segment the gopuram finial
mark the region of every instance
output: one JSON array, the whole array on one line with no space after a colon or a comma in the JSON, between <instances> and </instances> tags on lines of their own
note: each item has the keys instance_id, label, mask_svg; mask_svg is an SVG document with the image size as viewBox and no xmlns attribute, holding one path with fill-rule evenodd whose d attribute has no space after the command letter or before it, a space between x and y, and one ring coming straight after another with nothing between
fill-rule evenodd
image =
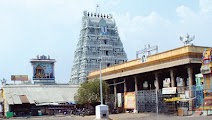
<instances>
[{"instance_id":1,"label":"gopuram finial","mask_svg":"<svg viewBox=\"0 0 212 120\"><path fill-rule=\"evenodd\" d=\"M100 13L100 8L98 4L96 6L96 14L99 13Z\"/></svg>"}]
</instances>

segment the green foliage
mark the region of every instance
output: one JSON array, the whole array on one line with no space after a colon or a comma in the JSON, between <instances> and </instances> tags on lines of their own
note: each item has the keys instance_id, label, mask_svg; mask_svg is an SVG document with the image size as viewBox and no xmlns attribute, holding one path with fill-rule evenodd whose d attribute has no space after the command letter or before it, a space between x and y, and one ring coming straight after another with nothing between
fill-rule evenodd
<instances>
[{"instance_id":1,"label":"green foliage","mask_svg":"<svg viewBox=\"0 0 212 120\"><path fill-rule=\"evenodd\" d=\"M99 79L95 79L95 80L87 82L81 84L80 88L79 88L77 93L74 98L77 103L79 104L92 103L98 102L102 101L100 99L100 83ZM102 85L103 99L107 100L109 95L109 85L104 81L102 81Z\"/></svg>"}]
</instances>

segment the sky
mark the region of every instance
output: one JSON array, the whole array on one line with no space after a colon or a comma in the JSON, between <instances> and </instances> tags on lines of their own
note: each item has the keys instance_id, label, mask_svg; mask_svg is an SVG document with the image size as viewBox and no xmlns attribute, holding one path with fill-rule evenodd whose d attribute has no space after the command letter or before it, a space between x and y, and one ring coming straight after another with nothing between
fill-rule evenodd
<instances>
[{"instance_id":1,"label":"sky","mask_svg":"<svg viewBox=\"0 0 212 120\"><path fill-rule=\"evenodd\" d=\"M136 58L136 51L143 49L145 45L149 44L152 46L158 45L160 53L161 52L183 46L183 43L179 39L179 37L188 33L191 36L195 35L194 45L212 47L212 36L211 32L212 24L212 0L0 0L0 80L5 77L9 83L11 75L29 75L30 79L32 76L32 67L30 63L30 59L34 58L38 55L49 55L58 62L55 63L55 75L57 83L66 83L70 80L72 64L73 64L74 54L78 43L82 20L83 11L96 12L96 5L99 4L101 13L112 14L115 20L122 43L127 54L128 60L132 60Z\"/></svg>"}]
</instances>

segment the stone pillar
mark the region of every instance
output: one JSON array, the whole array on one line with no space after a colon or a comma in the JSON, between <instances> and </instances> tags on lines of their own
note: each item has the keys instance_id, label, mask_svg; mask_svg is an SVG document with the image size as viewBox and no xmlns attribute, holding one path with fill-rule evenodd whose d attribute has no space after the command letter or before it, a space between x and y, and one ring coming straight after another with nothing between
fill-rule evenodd
<instances>
[{"instance_id":1,"label":"stone pillar","mask_svg":"<svg viewBox=\"0 0 212 120\"><path fill-rule=\"evenodd\" d=\"M135 87L135 91L137 94L138 89L137 82L137 78L138 77L134 76Z\"/></svg>"},{"instance_id":2,"label":"stone pillar","mask_svg":"<svg viewBox=\"0 0 212 120\"><path fill-rule=\"evenodd\" d=\"M114 109L117 108L117 91L115 79L114 81Z\"/></svg>"},{"instance_id":3,"label":"stone pillar","mask_svg":"<svg viewBox=\"0 0 212 120\"><path fill-rule=\"evenodd\" d=\"M4 116L6 116L6 114L9 110L10 111L8 102L6 102L8 101L4 99L3 103L4 101ZM4 93L4 95L5 95L5 94Z\"/></svg>"},{"instance_id":4,"label":"stone pillar","mask_svg":"<svg viewBox=\"0 0 212 120\"><path fill-rule=\"evenodd\" d=\"M138 77L134 76L135 88L135 102L136 100L135 105L136 103L135 107L136 106L135 110L136 114L138 112L138 108L137 95L138 88L137 83L137 78Z\"/></svg>"},{"instance_id":5,"label":"stone pillar","mask_svg":"<svg viewBox=\"0 0 212 120\"><path fill-rule=\"evenodd\" d=\"M170 70L171 82L171 87L175 87L175 80L176 82L175 77L174 69L172 69Z\"/></svg>"},{"instance_id":6,"label":"stone pillar","mask_svg":"<svg viewBox=\"0 0 212 120\"><path fill-rule=\"evenodd\" d=\"M124 95L125 97L125 93L127 92L126 82L126 78L124 78ZM124 112L126 112L126 110L124 106L123 105L124 109ZM124 104L125 106L125 103Z\"/></svg>"},{"instance_id":7,"label":"stone pillar","mask_svg":"<svg viewBox=\"0 0 212 120\"><path fill-rule=\"evenodd\" d=\"M189 85L188 85L190 89L192 87L193 83L193 70L191 66L188 66L187 71L188 75Z\"/></svg>"},{"instance_id":8,"label":"stone pillar","mask_svg":"<svg viewBox=\"0 0 212 120\"><path fill-rule=\"evenodd\" d=\"M155 80L154 84L158 92L159 88L159 80L158 73L155 73Z\"/></svg>"},{"instance_id":9,"label":"stone pillar","mask_svg":"<svg viewBox=\"0 0 212 120\"><path fill-rule=\"evenodd\" d=\"M155 80L154 84L156 88L156 112L158 115L158 99L159 85L159 77L157 71L155 74Z\"/></svg>"},{"instance_id":10,"label":"stone pillar","mask_svg":"<svg viewBox=\"0 0 212 120\"><path fill-rule=\"evenodd\" d=\"M124 80L124 93L127 92L126 81L125 77Z\"/></svg>"},{"instance_id":11,"label":"stone pillar","mask_svg":"<svg viewBox=\"0 0 212 120\"><path fill-rule=\"evenodd\" d=\"M189 97L192 98L193 97L192 92L193 92L192 88L193 82L193 70L191 66L188 66L187 70L188 76L188 80L189 86L188 84L189 88L189 93L190 93ZM193 110L192 109L192 101L189 101L189 111Z\"/></svg>"}]
</instances>

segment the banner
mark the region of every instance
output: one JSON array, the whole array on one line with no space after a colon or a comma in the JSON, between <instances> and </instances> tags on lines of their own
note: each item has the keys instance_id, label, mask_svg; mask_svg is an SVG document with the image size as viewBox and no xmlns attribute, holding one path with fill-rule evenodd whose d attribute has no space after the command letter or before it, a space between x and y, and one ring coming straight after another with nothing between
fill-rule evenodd
<instances>
[{"instance_id":1,"label":"banner","mask_svg":"<svg viewBox=\"0 0 212 120\"><path fill-rule=\"evenodd\" d=\"M176 94L176 87L170 87L168 88L162 88L162 94Z\"/></svg>"},{"instance_id":2,"label":"banner","mask_svg":"<svg viewBox=\"0 0 212 120\"><path fill-rule=\"evenodd\" d=\"M124 108L127 109L135 109L136 107L135 94L135 92L126 92L124 95Z\"/></svg>"},{"instance_id":3,"label":"banner","mask_svg":"<svg viewBox=\"0 0 212 120\"><path fill-rule=\"evenodd\" d=\"M123 107L122 102L123 104L123 93L117 93L118 103L118 107Z\"/></svg>"}]
</instances>

